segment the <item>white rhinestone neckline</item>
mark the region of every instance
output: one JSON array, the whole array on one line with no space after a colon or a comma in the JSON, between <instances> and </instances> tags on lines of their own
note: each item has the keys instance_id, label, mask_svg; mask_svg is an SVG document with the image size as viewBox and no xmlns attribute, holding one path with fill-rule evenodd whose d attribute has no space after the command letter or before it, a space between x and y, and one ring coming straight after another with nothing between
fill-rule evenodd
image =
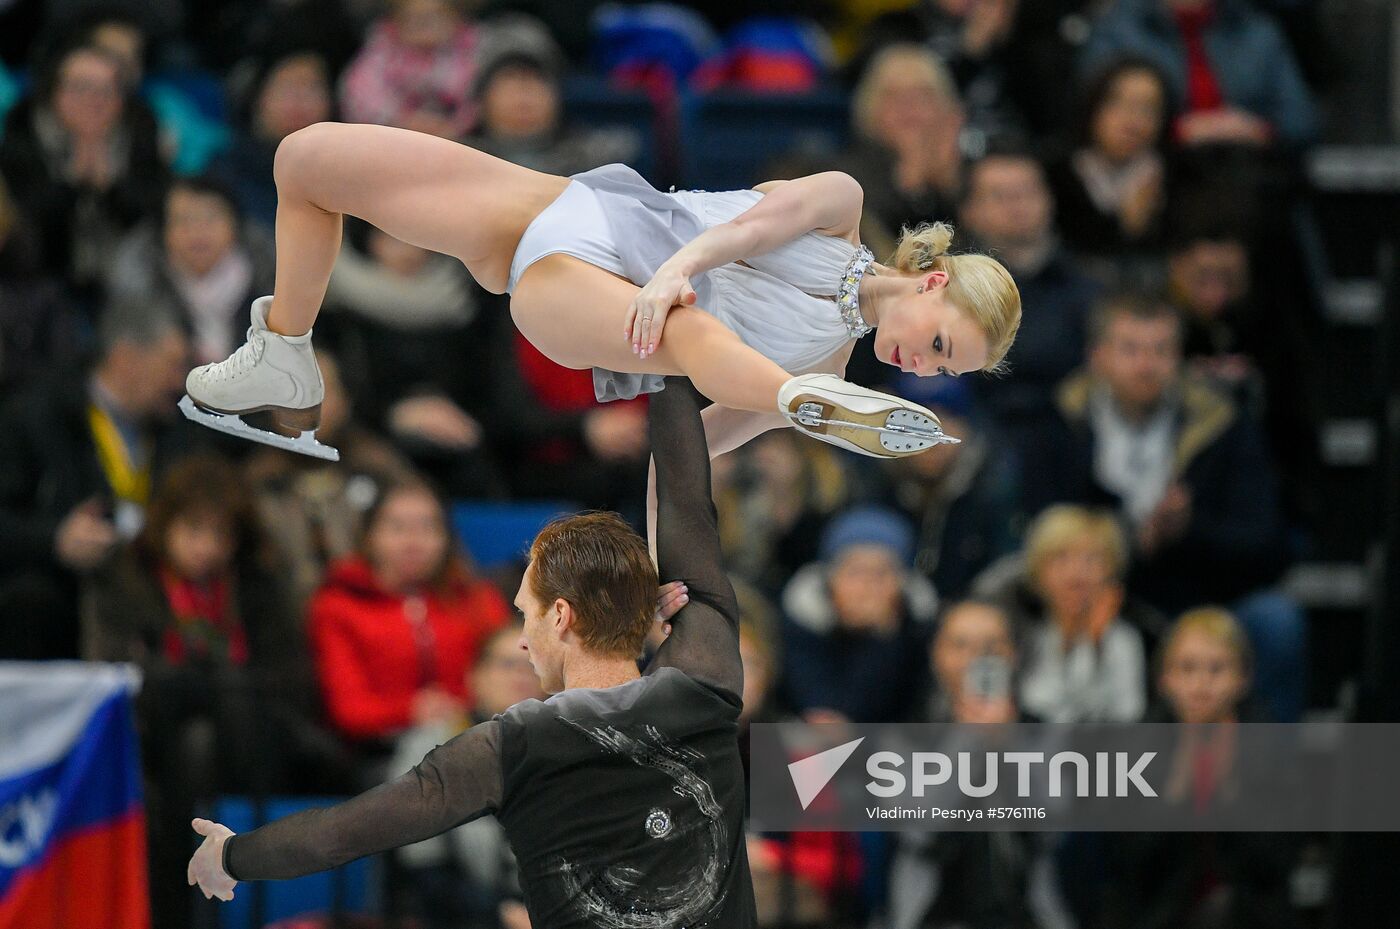
<instances>
[{"instance_id":1,"label":"white rhinestone neckline","mask_svg":"<svg viewBox=\"0 0 1400 929\"><path fill-rule=\"evenodd\" d=\"M867 246L860 245L844 272L837 293L837 305L851 339L858 339L875 329L866 323L860 311L858 293L860 282L874 262L874 255Z\"/></svg>"}]
</instances>

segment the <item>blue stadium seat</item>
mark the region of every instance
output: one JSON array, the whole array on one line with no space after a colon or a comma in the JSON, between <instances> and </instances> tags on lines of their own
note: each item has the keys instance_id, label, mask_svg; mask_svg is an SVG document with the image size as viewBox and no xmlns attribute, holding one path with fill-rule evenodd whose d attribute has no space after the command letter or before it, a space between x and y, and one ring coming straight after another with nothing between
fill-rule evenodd
<instances>
[{"instance_id":1,"label":"blue stadium seat","mask_svg":"<svg viewBox=\"0 0 1400 929\"><path fill-rule=\"evenodd\" d=\"M768 179L765 167L782 156L795 153L820 159L832 156L843 147L849 132L849 101L845 94L831 89L808 94L761 95L731 91L689 95L681 103L681 176L686 188L712 190L743 189Z\"/></svg>"},{"instance_id":2,"label":"blue stadium seat","mask_svg":"<svg viewBox=\"0 0 1400 929\"><path fill-rule=\"evenodd\" d=\"M539 501L527 503L498 504L473 502L456 502L451 507L452 525L478 567L487 570L523 558L535 536L543 526L553 518L580 509L573 504L557 501Z\"/></svg>"},{"instance_id":3,"label":"blue stadium seat","mask_svg":"<svg viewBox=\"0 0 1400 929\"><path fill-rule=\"evenodd\" d=\"M253 893L263 893L262 915L265 923L309 913L328 913L338 904L343 913L381 915L382 862L377 856L354 861L336 870L287 881L273 881L239 885L233 900L218 906L219 929L261 929L253 925ZM217 799L210 818L227 826L235 832L245 832L260 825L307 809L333 805L345 798L331 797L273 797L264 802L262 821L257 821L252 801L246 797L227 796ZM336 899L338 881L340 898Z\"/></svg>"},{"instance_id":4,"label":"blue stadium seat","mask_svg":"<svg viewBox=\"0 0 1400 929\"><path fill-rule=\"evenodd\" d=\"M658 183L657 171L662 162L658 138L657 114L649 98L640 90L618 89L602 78L590 75L570 76L563 86L564 110L567 123L584 129L620 128L635 133L641 142L639 153L631 166L652 183Z\"/></svg>"}]
</instances>

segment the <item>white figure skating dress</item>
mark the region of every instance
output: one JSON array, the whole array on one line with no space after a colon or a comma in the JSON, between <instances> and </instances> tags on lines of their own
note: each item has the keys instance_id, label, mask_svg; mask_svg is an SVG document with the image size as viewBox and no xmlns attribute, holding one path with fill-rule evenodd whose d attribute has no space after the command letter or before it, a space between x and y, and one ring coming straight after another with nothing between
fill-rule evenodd
<instances>
[{"instance_id":1,"label":"white figure skating dress","mask_svg":"<svg viewBox=\"0 0 1400 929\"><path fill-rule=\"evenodd\" d=\"M859 316L858 283L874 259L868 249L838 238L811 231L769 253L695 275L691 280L699 307L717 317L747 344L792 373L808 370L870 330ZM512 294L526 268L546 256L563 252L644 286L663 263L704 230L733 219L756 204L764 195L756 190L659 192L626 165L614 164L573 176L567 189L528 226L519 243L510 270L507 292ZM632 397L661 390L663 377L594 369L595 394L600 401Z\"/></svg>"}]
</instances>

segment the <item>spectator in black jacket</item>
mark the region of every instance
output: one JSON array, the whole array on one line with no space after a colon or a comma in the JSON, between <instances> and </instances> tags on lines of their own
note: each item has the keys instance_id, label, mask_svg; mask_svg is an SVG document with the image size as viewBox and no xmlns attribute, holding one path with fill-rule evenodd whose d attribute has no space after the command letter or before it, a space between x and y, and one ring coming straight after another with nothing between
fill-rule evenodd
<instances>
[{"instance_id":1,"label":"spectator in black jacket","mask_svg":"<svg viewBox=\"0 0 1400 929\"><path fill-rule=\"evenodd\" d=\"M0 658L74 658L78 656L77 578L101 565L120 541L139 533L152 481L188 442L193 425L172 422L188 366L188 344L176 315L157 306L115 306L101 321L99 359L89 371L65 371L14 396L0 413L0 612Z\"/></svg>"},{"instance_id":2,"label":"spectator in black jacket","mask_svg":"<svg viewBox=\"0 0 1400 929\"><path fill-rule=\"evenodd\" d=\"M1007 358L1011 374L1005 379L975 380L995 420L1016 440L1053 408L1054 389L1060 380L1080 365L1084 356L1085 319L1099 289L1096 283L1075 268L1059 244L1055 223L1055 207L1041 163L1028 152L1010 145L996 149L969 167L960 212L961 221L982 248L989 250L1012 272L1026 309L1016 341Z\"/></svg>"},{"instance_id":3,"label":"spectator in black jacket","mask_svg":"<svg viewBox=\"0 0 1400 929\"><path fill-rule=\"evenodd\" d=\"M940 418L947 433L961 439L960 444L938 446L922 454L886 461L880 475L880 495L912 519L916 532L914 567L932 580L941 599L959 599L967 593L975 577L994 562L1016 550L1020 491L1020 461L989 429L966 382L945 377L925 378L903 373L890 384L891 391L932 409Z\"/></svg>"},{"instance_id":4,"label":"spectator in black jacket","mask_svg":"<svg viewBox=\"0 0 1400 929\"><path fill-rule=\"evenodd\" d=\"M33 95L9 112L0 149L0 170L26 214L37 224L46 270L63 278L94 306L107 253L119 237L157 209L167 173L159 151L155 121L149 110L136 104L122 61L96 46L77 46L60 52L39 70Z\"/></svg>"},{"instance_id":5,"label":"spectator in black jacket","mask_svg":"<svg viewBox=\"0 0 1400 929\"><path fill-rule=\"evenodd\" d=\"M1304 618L1297 604L1270 589L1286 563L1287 550L1273 467L1258 429L1244 411L1215 387L1182 373L1182 323L1172 306L1159 299L1116 295L1097 307L1092 328L1089 369L1064 381L1057 397L1059 416L1050 419L1033 444L1038 466L1027 478L1028 508L1033 511L1055 501L1111 506L1130 531L1133 564L1127 589L1169 614L1207 603L1230 603L1249 632L1259 658L1259 690L1282 720L1296 719L1302 708Z\"/></svg>"},{"instance_id":6,"label":"spectator in black jacket","mask_svg":"<svg viewBox=\"0 0 1400 929\"><path fill-rule=\"evenodd\" d=\"M41 271L33 225L20 212L0 177L0 398L5 397L57 366L70 365L79 359L90 335L90 329L76 308L63 292L60 283Z\"/></svg>"},{"instance_id":7,"label":"spectator in black jacket","mask_svg":"<svg viewBox=\"0 0 1400 929\"><path fill-rule=\"evenodd\" d=\"M1071 150L1051 166L1049 174L1067 247L1081 257L1101 261L1104 273L1115 278L1155 259L1163 244L1163 216L1168 194L1168 165L1164 148L1172 103L1167 79L1150 59L1127 57L1113 61L1096 76L1083 93L1082 112Z\"/></svg>"}]
</instances>

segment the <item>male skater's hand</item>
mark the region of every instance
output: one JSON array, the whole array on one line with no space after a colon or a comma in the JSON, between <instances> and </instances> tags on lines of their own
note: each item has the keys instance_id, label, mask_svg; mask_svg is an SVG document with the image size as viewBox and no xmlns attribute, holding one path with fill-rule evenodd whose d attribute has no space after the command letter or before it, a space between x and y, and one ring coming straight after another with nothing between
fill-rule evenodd
<instances>
[{"instance_id":1,"label":"male skater's hand","mask_svg":"<svg viewBox=\"0 0 1400 929\"><path fill-rule=\"evenodd\" d=\"M207 899L216 898L228 902L234 898L233 890L237 883L223 870L223 850L226 839L235 834L225 826L203 819L196 818L191 822L195 831L206 838L192 857L187 870L188 883L193 887L197 884Z\"/></svg>"}]
</instances>

